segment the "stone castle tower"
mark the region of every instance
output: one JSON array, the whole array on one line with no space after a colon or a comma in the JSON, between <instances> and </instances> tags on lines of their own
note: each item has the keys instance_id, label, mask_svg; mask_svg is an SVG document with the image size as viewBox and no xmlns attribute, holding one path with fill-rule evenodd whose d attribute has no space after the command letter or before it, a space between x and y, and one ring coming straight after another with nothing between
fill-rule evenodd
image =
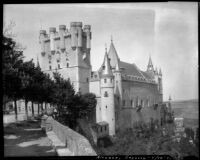
<instances>
[{"instance_id":1,"label":"stone castle tower","mask_svg":"<svg viewBox=\"0 0 200 160\"><path fill-rule=\"evenodd\" d=\"M103 64L103 68L102 72L100 76L100 80L101 96L101 112L98 114L101 114L102 120L103 121L107 122L109 125L109 135L115 135L115 112L114 95L114 76L112 72L112 70L109 59L107 54L107 50L106 50Z\"/></svg>"},{"instance_id":2,"label":"stone castle tower","mask_svg":"<svg viewBox=\"0 0 200 160\"><path fill-rule=\"evenodd\" d=\"M149 61L147 66L147 70L146 72L150 74L157 84L157 88L159 96L159 102L163 102L163 96L162 81L162 75L161 68L158 73L157 67L155 70L154 68L153 65L151 58L152 57L149 57Z\"/></svg>"},{"instance_id":3,"label":"stone castle tower","mask_svg":"<svg viewBox=\"0 0 200 160\"><path fill-rule=\"evenodd\" d=\"M66 79L70 80L73 85L76 92L89 93L89 79L91 71L90 55L91 43L91 25L86 25L82 29L82 22L71 22L69 31L65 25L59 25L59 32L56 31L56 28L53 27L49 28L49 34L47 34L45 30L40 30L40 38L39 36L41 47L41 59L42 63L41 67L43 72L49 73L52 78L54 72L58 72Z\"/></svg>"}]
</instances>

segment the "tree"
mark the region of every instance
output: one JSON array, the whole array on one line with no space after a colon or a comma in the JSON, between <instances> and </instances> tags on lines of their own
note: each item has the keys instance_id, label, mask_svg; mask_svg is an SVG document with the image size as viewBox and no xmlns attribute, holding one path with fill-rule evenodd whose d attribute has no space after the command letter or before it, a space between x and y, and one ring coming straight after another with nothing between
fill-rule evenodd
<instances>
[{"instance_id":1,"label":"tree","mask_svg":"<svg viewBox=\"0 0 200 160\"><path fill-rule=\"evenodd\" d=\"M18 70L23 63L23 52L21 51L16 51L15 48L16 44L13 40L12 38L8 38L4 36L3 37L2 44L3 48L2 57L3 62L2 65L3 83L3 91L4 97L6 96L9 98L14 100L15 115L16 121L17 119L17 104L16 102L20 97L19 91L21 90L21 80L18 73Z\"/></svg>"}]
</instances>

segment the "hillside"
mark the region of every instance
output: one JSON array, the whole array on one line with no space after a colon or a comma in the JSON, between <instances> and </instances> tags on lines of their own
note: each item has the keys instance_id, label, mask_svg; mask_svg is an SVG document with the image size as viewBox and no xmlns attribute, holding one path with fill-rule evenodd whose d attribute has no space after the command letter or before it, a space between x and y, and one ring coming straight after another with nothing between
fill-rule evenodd
<instances>
[{"instance_id":1,"label":"hillside","mask_svg":"<svg viewBox=\"0 0 200 160\"><path fill-rule=\"evenodd\" d=\"M192 119L198 119L199 108L198 105L199 105L198 100L188 100L186 101L172 101L172 107L174 111L175 115L175 117L180 117Z\"/></svg>"}]
</instances>

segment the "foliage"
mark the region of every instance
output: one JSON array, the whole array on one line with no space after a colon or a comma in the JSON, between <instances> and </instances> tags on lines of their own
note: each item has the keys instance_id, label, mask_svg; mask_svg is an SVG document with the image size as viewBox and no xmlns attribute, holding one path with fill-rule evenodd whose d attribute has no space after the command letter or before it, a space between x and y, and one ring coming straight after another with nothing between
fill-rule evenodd
<instances>
[{"instance_id":1,"label":"foliage","mask_svg":"<svg viewBox=\"0 0 200 160\"><path fill-rule=\"evenodd\" d=\"M16 42L11 38L3 36L2 47L3 45L3 54L2 52L3 62L2 66L3 68L3 92L5 103L6 99L13 100L24 99L25 101L25 107L27 116L28 116L27 105L28 101L36 102L41 104L46 103L52 104L57 106L57 110L58 112L57 116L57 120L64 124L72 124L72 128L76 126L76 120L84 115L86 117L95 110L96 102L96 97L93 93L81 94L75 94L74 89L69 80L65 80L57 71L53 75L53 79L47 74L43 73L40 67L34 65L33 60L27 61L23 61L23 51L16 50Z\"/></svg>"},{"instance_id":2,"label":"foliage","mask_svg":"<svg viewBox=\"0 0 200 160\"><path fill-rule=\"evenodd\" d=\"M154 155L152 154L161 155L169 155L176 159L187 156L194 156L198 157L198 148L191 144L187 138L182 138L179 144L178 142L177 142L172 139L170 135L163 136L160 132L150 131L150 137L139 137L137 136L137 132L136 130L128 129L130 130L123 131L116 135L116 138L113 145L106 148L98 148L99 152L99 154L104 155L136 155L140 154L147 155ZM145 129L143 130L147 130L149 129Z\"/></svg>"}]
</instances>

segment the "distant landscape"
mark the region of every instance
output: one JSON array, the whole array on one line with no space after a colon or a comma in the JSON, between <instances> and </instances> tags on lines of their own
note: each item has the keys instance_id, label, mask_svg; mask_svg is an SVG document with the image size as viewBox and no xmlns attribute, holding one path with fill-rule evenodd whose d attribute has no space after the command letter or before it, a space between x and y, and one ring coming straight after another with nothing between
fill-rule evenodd
<instances>
[{"instance_id":1,"label":"distant landscape","mask_svg":"<svg viewBox=\"0 0 200 160\"><path fill-rule=\"evenodd\" d=\"M184 100L182 101L172 101L172 107L174 111L174 116L177 117L183 117L184 119L184 125L189 127L190 125L190 127L194 126L198 126L199 112L199 101L197 100Z\"/></svg>"}]
</instances>

